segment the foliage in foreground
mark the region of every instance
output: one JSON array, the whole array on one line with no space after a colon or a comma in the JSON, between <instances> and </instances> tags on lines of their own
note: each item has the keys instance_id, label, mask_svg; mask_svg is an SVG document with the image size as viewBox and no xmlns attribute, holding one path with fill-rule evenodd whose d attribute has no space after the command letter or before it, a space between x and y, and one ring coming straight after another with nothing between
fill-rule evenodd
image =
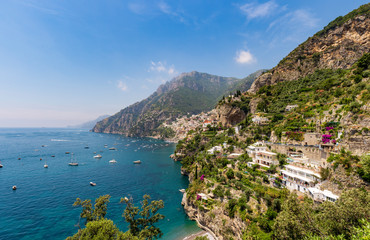
<instances>
[{"instance_id":1,"label":"foliage in foreground","mask_svg":"<svg viewBox=\"0 0 370 240\"><path fill-rule=\"evenodd\" d=\"M79 217L85 219L86 227L80 230L74 235L66 239L69 240L107 239L118 240L132 240L157 239L163 235L160 229L154 225L165 216L157 212L164 207L163 200L155 201L157 200L150 201L150 195L144 195L140 208L134 205L132 198L122 198L121 203L127 204L123 214L125 221L129 223L129 229L126 233L119 230L112 220L106 219L105 216L107 212L107 207L110 197L109 195L104 195L96 199L94 207L92 207L91 200L87 199L83 201L79 198L76 199L74 206L82 206L82 211Z\"/></svg>"}]
</instances>

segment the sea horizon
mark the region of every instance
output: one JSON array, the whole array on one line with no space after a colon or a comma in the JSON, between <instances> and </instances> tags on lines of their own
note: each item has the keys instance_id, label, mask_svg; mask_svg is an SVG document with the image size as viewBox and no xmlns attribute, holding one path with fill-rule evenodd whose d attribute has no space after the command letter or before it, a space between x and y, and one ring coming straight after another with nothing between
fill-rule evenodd
<instances>
[{"instance_id":1,"label":"sea horizon","mask_svg":"<svg viewBox=\"0 0 370 240\"><path fill-rule=\"evenodd\" d=\"M76 198L95 200L98 196L109 194L111 197L106 218L112 219L122 232L127 230L127 225L124 221L122 214L124 207L119 201L121 197L132 196L137 205L144 194L149 194L155 200L163 199L165 207L161 212L166 218L158 223L164 234L161 239L179 239L196 232L200 231L195 222L188 219L181 205L182 194L177 190L188 187L188 179L180 174L181 164L170 159L169 155L173 153L175 145L161 140L142 138L128 138L121 135L96 133L90 132L86 129L64 128L0 128L0 161L4 166L0 171L0 200L3 204L0 208L0 237L6 239L63 239L76 233L78 229L75 225L79 222L79 215L82 209L71 206ZM79 163L78 167L67 166L71 156L65 152L73 152L76 159ZM101 159L93 159L94 153L103 155ZM136 160L141 160L143 164L137 165L132 163ZM97 184L94 188L88 184L92 180ZM116 165L108 162L113 159L117 160ZM46 162L50 166L46 169L42 167ZM17 190L11 190L12 185L17 185ZM111 146L118 150L108 150Z\"/></svg>"}]
</instances>

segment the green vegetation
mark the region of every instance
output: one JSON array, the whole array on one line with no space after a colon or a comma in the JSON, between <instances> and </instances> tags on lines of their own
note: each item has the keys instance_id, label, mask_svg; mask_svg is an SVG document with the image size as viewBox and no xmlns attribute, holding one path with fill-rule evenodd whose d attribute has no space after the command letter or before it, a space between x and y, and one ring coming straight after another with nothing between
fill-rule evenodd
<instances>
[{"instance_id":1,"label":"green vegetation","mask_svg":"<svg viewBox=\"0 0 370 240\"><path fill-rule=\"evenodd\" d=\"M277 217L273 227L274 235L276 239L304 239L307 235L316 236L322 239L339 236L343 236L345 240L358 233L358 227L362 227L363 219L369 219L370 215L370 206L369 208L370 195L364 190L356 189L343 193L338 201L334 203L326 202L320 205L315 205L311 199L305 198L303 200L299 200L296 195L293 194L289 195L282 206L282 210Z\"/></svg>"},{"instance_id":2,"label":"green vegetation","mask_svg":"<svg viewBox=\"0 0 370 240\"><path fill-rule=\"evenodd\" d=\"M344 16L345 17L341 16L337 17L334 21L330 22L325 28L314 35L317 36L321 36L325 35L328 31L342 25L347 21L356 17L357 16L361 15L365 15L369 16L370 6L369 2L368 4L363 5Z\"/></svg>"},{"instance_id":3,"label":"green vegetation","mask_svg":"<svg viewBox=\"0 0 370 240\"><path fill-rule=\"evenodd\" d=\"M83 201L79 198L76 199L74 206L81 206L82 210L80 217L86 220L86 224L85 228L80 228L76 234L66 239L69 240L75 240L80 239L84 240L93 239L99 240L103 239L110 240L133 240L156 239L162 236L162 231L153 225L165 217L157 212L161 209L165 206L164 205L162 200L156 201L150 201L150 196L145 194L141 203L141 208L137 207L133 204L133 199L123 198L121 199L121 203L127 204L123 214L125 221L129 223L129 230L126 232L121 232L111 220L105 218L107 211L107 207L110 197L109 195L104 195L96 199L94 207L92 207L91 200L89 199Z\"/></svg>"},{"instance_id":4,"label":"green vegetation","mask_svg":"<svg viewBox=\"0 0 370 240\"><path fill-rule=\"evenodd\" d=\"M240 79L216 76L204 73L194 72L181 75L173 80L159 87L157 91L147 98L124 109L112 116L100 122L94 127L93 131L99 132L103 132L107 129L115 133L120 133L131 136L148 136L159 133L162 136L171 136L172 133L165 129L158 129L163 122L168 119L174 120L178 117L190 114L198 114L202 112L211 110L224 95L242 90L247 90L257 76L259 72L257 72L244 79Z\"/></svg>"},{"instance_id":5,"label":"green vegetation","mask_svg":"<svg viewBox=\"0 0 370 240\"><path fill-rule=\"evenodd\" d=\"M279 166L261 167L257 164L250 167L247 163L251 161L247 153L235 159L227 158L228 154L236 150L244 149L251 143L261 140L269 140L273 130L278 139L292 140L303 143L305 133L320 134L322 143L335 145L336 141L341 141L339 134L344 128L340 123L341 116L345 114L352 116L354 122L356 116L367 114L361 107L369 101L369 89L365 72L369 69L369 54L365 54L350 70L340 70L322 69L300 79L260 88L256 95L240 94L236 97L223 99L219 103L242 109L247 116L238 124L241 128L239 136L232 128L219 128L194 131L177 145L176 152L186 153L182 160L182 168L193 178L187 191L187 197L202 213L212 215L213 208L222 213L223 225L219 228L226 239L233 238L233 233L228 226L228 221L237 219L243 221L246 226L243 232L243 239L350 239L354 236L366 233L366 225L370 218L369 193L360 189L344 192L336 203L326 202L320 205L305 197L299 197L281 188L282 180L274 174L287 163L287 155L278 153ZM370 155L358 157L343 149L339 154L330 156L328 161L332 165L321 169L322 180L331 180L336 168L341 167L351 176L355 173L366 182L369 182L370 170ZM270 119L268 123L260 125L251 124L250 104L252 99L256 102L258 115ZM336 115L335 119L317 124L317 118L327 115ZM209 154L207 150L218 145L222 150ZM200 193L212 195L210 199L204 199L199 196ZM286 110L286 105L298 105L292 110ZM367 134L368 128L363 128L356 132ZM356 207L353 214L349 211ZM205 176L202 181L199 176ZM361 77L360 81L355 79Z\"/></svg>"}]
</instances>

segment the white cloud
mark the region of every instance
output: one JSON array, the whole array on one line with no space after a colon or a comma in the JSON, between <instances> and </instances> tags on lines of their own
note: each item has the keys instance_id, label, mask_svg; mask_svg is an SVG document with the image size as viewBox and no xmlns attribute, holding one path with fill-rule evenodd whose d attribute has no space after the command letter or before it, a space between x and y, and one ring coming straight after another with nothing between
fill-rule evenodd
<instances>
[{"instance_id":1,"label":"white cloud","mask_svg":"<svg viewBox=\"0 0 370 240\"><path fill-rule=\"evenodd\" d=\"M147 9L146 10L146 5L145 5L141 3L133 2L128 4L128 8L134 13L139 14L145 14L145 13Z\"/></svg>"},{"instance_id":2,"label":"white cloud","mask_svg":"<svg viewBox=\"0 0 370 240\"><path fill-rule=\"evenodd\" d=\"M164 13L172 15L174 14L171 10L170 6L166 3L162 1L158 3L158 6L160 10Z\"/></svg>"},{"instance_id":3,"label":"white cloud","mask_svg":"<svg viewBox=\"0 0 370 240\"><path fill-rule=\"evenodd\" d=\"M173 17L174 17L179 20L179 21L183 23L188 23L183 15L185 15L179 11L176 11L172 9L170 5L169 5L165 2L164 1L160 1L157 5L159 9L161 12Z\"/></svg>"},{"instance_id":4,"label":"white cloud","mask_svg":"<svg viewBox=\"0 0 370 240\"><path fill-rule=\"evenodd\" d=\"M249 50L248 51L242 50L238 50L240 51L237 51L235 59L236 62L242 64L250 64L256 61L255 57L251 54Z\"/></svg>"},{"instance_id":5,"label":"white cloud","mask_svg":"<svg viewBox=\"0 0 370 240\"><path fill-rule=\"evenodd\" d=\"M249 3L242 6L240 8L245 15L246 15L248 19L259 18L268 16L272 14L278 7L274 0L261 4L255 3Z\"/></svg>"},{"instance_id":6,"label":"white cloud","mask_svg":"<svg viewBox=\"0 0 370 240\"><path fill-rule=\"evenodd\" d=\"M128 89L128 88L125 82L124 82L120 80L119 79L117 86L120 90L125 91L129 90Z\"/></svg>"},{"instance_id":7,"label":"white cloud","mask_svg":"<svg viewBox=\"0 0 370 240\"><path fill-rule=\"evenodd\" d=\"M149 72L151 72L164 73L169 75L172 76L176 74L177 74L177 70L176 72L174 65L168 66L167 66L166 62L160 62L162 61L155 62L151 61L151 66L150 64Z\"/></svg>"}]
</instances>

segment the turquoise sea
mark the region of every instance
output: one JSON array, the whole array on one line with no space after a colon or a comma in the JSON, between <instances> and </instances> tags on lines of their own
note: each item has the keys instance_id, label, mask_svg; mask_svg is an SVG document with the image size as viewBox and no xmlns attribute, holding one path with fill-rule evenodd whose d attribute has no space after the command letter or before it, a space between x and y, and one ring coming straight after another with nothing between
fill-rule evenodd
<instances>
[{"instance_id":1,"label":"turquoise sea","mask_svg":"<svg viewBox=\"0 0 370 240\"><path fill-rule=\"evenodd\" d=\"M117 135L93 133L84 130L68 129L54 129L43 128L39 129L0 129L0 161L4 167L0 169L0 239L63 239L76 233L81 209L71 206L77 197L93 200L101 195L109 194L111 197L106 217L113 220L122 231L127 231L127 225L122 217L124 205L119 204L120 198L126 196L132 196L138 205L144 194L150 194L153 200L163 199L166 207L160 211L166 217L158 225L164 233L162 239L181 239L185 236L200 231L195 222L188 220L181 205L182 194L178 190L187 187L188 179L180 174L180 163L174 161L168 157L174 151L175 145L158 140L129 138ZM79 163L78 167L69 166L70 155L65 152L74 152L74 157ZM94 153L103 155L101 159L93 159ZM143 164L132 164L136 160L141 160ZM96 186L89 186L91 181L96 182ZM115 164L108 163L113 159L117 160ZM45 160L50 168L44 168ZM17 190L12 190L13 185L17 185ZM112 146L118 150L109 150Z\"/></svg>"}]
</instances>

